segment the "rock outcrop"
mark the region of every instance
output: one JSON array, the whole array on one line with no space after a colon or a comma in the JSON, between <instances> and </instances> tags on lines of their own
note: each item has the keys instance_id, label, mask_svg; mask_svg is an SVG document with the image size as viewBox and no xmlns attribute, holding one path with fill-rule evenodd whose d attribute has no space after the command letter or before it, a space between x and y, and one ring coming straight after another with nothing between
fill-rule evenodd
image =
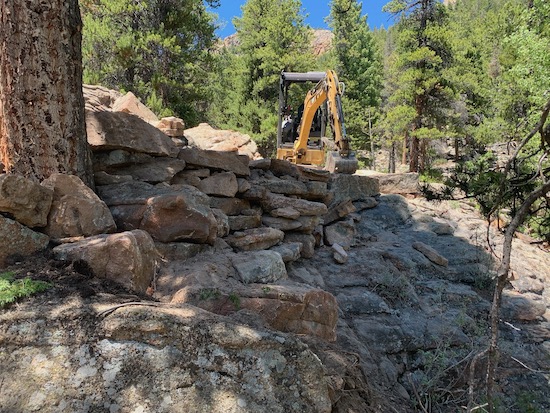
<instances>
[{"instance_id":1,"label":"rock outcrop","mask_svg":"<svg viewBox=\"0 0 550 413\"><path fill-rule=\"evenodd\" d=\"M239 324L192 306L137 305L128 307L106 300L92 304L69 300L43 307L40 312L28 307L14 317L9 314L0 314L0 323L3 332L0 336L0 362L3 367L0 371L2 410L12 412L70 413L87 411L180 413L189 412L212 412L229 413L270 411L276 413L330 413L332 407L328 383L320 360L307 346L294 337Z\"/></svg>"}]
</instances>

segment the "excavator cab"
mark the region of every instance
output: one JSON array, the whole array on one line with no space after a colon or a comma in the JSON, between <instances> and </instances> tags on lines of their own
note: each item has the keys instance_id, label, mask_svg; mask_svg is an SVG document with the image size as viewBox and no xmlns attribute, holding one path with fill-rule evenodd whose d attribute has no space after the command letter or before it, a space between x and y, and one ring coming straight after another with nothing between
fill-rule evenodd
<instances>
[{"instance_id":1,"label":"excavator cab","mask_svg":"<svg viewBox=\"0 0 550 413\"><path fill-rule=\"evenodd\" d=\"M355 172L358 164L354 154L349 147L349 141L345 133L344 117L341 102L341 97L343 93L343 85L339 83L334 71L300 73L283 71L280 78L279 91L279 115L277 135L277 159L285 159L297 164L320 166L324 165L325 169L330 171L351 174ZM289 88L292 83L314 83L315 85L307 94L302 105L294 112L288 102ZM326 136L327 124L330 124L334 139L330 140Z\"/></svg>"}]
</instances>

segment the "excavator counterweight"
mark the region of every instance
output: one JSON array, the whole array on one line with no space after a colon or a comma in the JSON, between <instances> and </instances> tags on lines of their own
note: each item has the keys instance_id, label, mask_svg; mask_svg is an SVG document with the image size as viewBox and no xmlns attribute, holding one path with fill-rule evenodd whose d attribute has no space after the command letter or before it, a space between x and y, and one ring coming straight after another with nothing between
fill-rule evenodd
<instances>
[{"instance_id":1,"label":"excavator counterweight","mask_svg":"<svg viewBox=\"0 0 550 413\"><path fill-rule=\"evenodd\" d=\"M280 78L279 117L277 140L277 159L285 159L297 164L320 166L324 165L324 169L332 172L352 174L356 171L358 163L354 153L350 148L349 139L346 134L342 104L342 98L344 86L340 83L334 71L330 70L326 72L312 72L300 73L283 71ZM312 81L316 85L308 91L303 103L294 117L291 109L288 105L288 94L289 86L293 83L304 83ZM330 141L325 135L327 123L329 124L334 138Z\"/></svg>"}]
</instances>

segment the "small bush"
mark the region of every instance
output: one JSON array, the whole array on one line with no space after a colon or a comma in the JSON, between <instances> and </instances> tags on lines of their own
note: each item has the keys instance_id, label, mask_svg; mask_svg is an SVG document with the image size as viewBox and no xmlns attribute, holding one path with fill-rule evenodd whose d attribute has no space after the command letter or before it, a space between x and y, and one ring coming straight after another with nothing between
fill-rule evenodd
<instances>
[{"instance_id":1,"label":"small bush","mask_svg":"<svg viewBox=\"0 0 550 413\"><path fill-rule=\"evenodd\" d=\"M15 274L12 272L0 273L0 308L4 308L21 298L30 296L37 293L42 292L51 287L50 283L30 279L29 277L22 279L15 279Z\"/></svg>"}]
</instances>

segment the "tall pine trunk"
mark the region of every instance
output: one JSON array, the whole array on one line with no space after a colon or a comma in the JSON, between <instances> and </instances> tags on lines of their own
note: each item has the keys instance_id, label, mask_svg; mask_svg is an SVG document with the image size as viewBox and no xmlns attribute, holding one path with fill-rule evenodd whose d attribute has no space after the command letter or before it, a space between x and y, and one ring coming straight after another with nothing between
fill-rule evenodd
<instances>
[{"instance_id":1,"label":"tall pine trunk","mask_svg":"<svg viewBox=\"0 0 550 413\"><path fill-rule=\"evenodd\" d=\"M57 172L77 175L88 185L93 186L90 154L86 137L84 102L82 91L81 22L78 0L50 0L46 1L0 0L0 158L6 173L18 173L36 180L42 180Z\"/></svg>"}]
</instances>

